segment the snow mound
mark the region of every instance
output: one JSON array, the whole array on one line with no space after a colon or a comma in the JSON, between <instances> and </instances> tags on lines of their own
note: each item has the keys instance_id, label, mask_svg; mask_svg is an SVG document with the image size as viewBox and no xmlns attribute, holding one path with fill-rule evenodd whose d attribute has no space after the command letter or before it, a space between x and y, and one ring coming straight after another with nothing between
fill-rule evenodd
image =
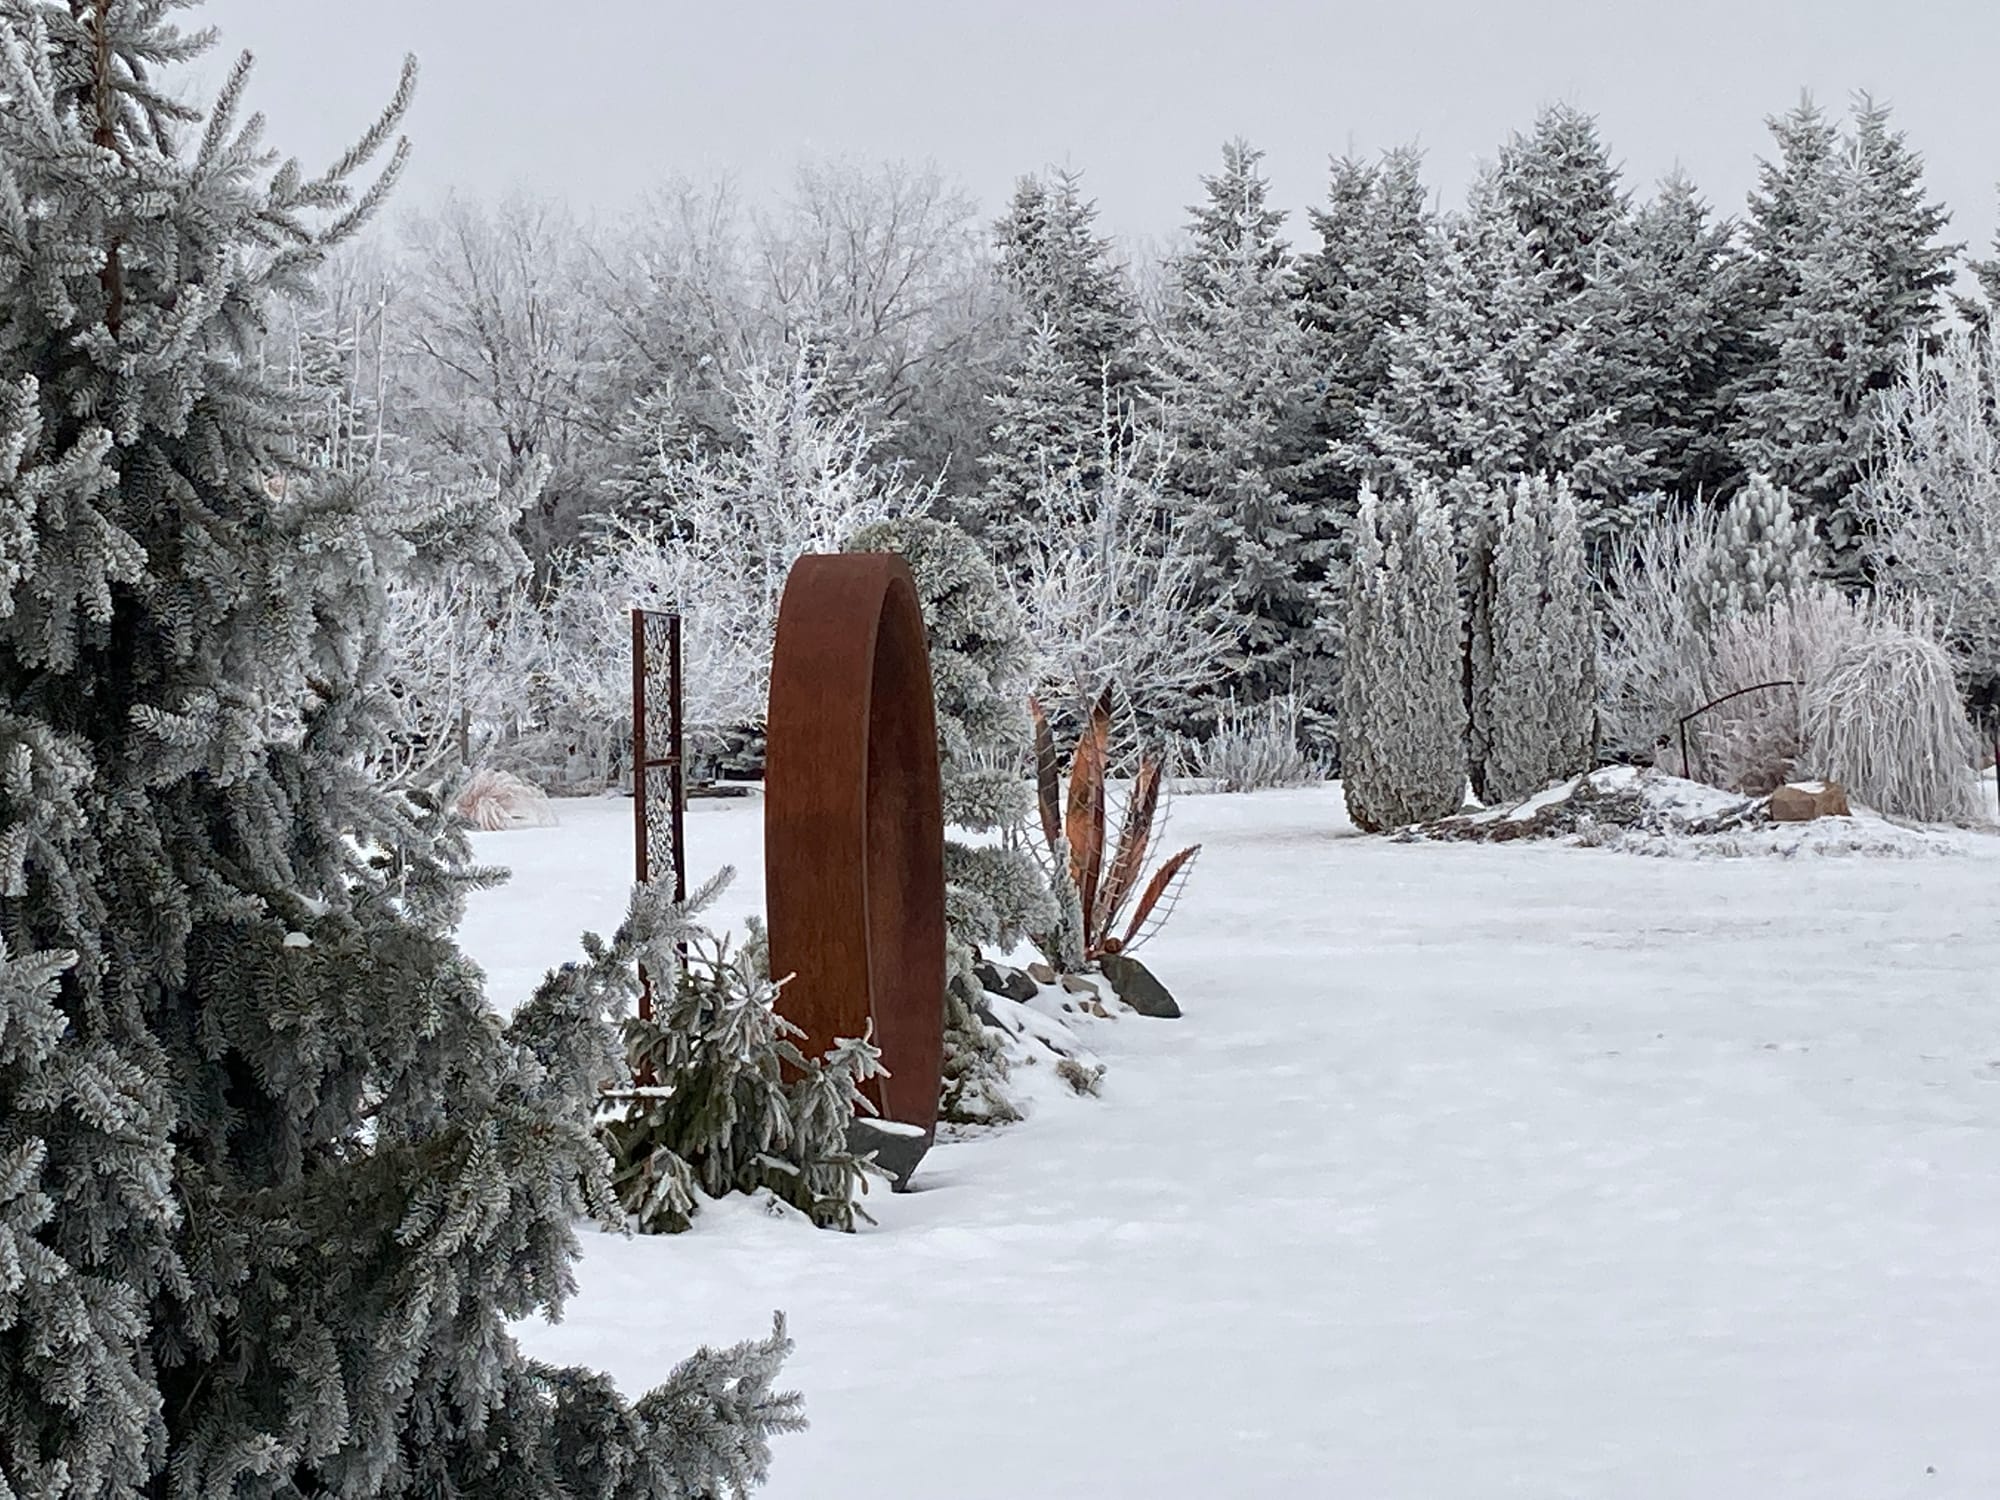
<instances>
[{"instance_id":1,"label":"snow mound","mask_svg":"<svg viewBox=\"0 0 2000 1500\"><path fill-rule=\"evenodd\" d=\"M1767 813L1768 798L1734 794L1650 768L1607 767L1547 789L1519 803L1462 814L1398 832L1399 841L1501 842L1539 840L1658 856L1701 858L1833 856L1917 857L1965 853L1978 834L1964 830L1903 824L1858 807L1851 816L1823 818L1803 823L1773 823Z\"/></svg>"}]
</instances>

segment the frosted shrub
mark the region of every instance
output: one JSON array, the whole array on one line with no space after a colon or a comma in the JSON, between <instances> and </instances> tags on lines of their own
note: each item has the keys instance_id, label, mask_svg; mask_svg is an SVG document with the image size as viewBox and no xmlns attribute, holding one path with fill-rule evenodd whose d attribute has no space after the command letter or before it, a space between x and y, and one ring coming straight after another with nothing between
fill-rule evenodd
<instances>
[{"instance_id":1,"label":"frosted shrub","mask_svg":"<svg viewBox=\"0 0 2000 1500\"><path fill-rule=\"evenodd\" d=\"M1449 516L1433 487L1424 484L1410 503L1384 502L1364 491L1356 523L1353 563L1350 567L1345 661L1340 695L1343 786L1349 815L1358 828L1372 831L1444 817L1460 808L1465 782L1464 712L1458 595Z\"/></svg>"},{"instance_id":2,"label":"frosted shrub","mask_svg":"<svg viewBox=\"0 0 2000 1500\"><path fill-rule=\"evenodd\" d=\"M1786 491L1755 479L1723 510L1699 506L1662 511L1624 537L1613 548L1603 581L1597 699L1600 743L1605 751L1642 759L1674 741L1679 718L1712 699L1710 663L1712 640L1734 618L1762 613L1768 606L1810 591L1820 561L1817 543Z\"/></svg>"},{"instance_id":3,"label":"frosted shrub","mask_svg":"<svg viewBox=\"0 0 2000 1500\"><path fill-rule=\"evenodd\" d=\"M1790 492L1755 474L1722 510L1714 525L1710 544L1696 576L1700 608L1711 628L1734 615L1759 612L1772 603L1808 590L1821 572L1820 550L1809 519L1802 514Z\"/></svg>"},{"instance_id":4,"label":"frosted shrub","mask_svg":"<svg viewBox=\"0 0 2000 1500\"><path fill-rule=\"evenodd\" d=\"M453 811L476 828L484 831L557 826L557 818L546 794L532 784L508 772L486 769L473 774L457 797Z\"/></svg>"},{"instance_id":5,"label":"frosted shrub","mask_svg":"<svg viewBox=\"0 0 2000 1500\"><path fill-rule=\"evenodd\" d=\"M1190 747L1185 757L1189 771L1216 790L1232 793L1303 786L1326 780L1330 773L1327 763L1304 747L1303 708L1296 694L1286 694L1249 706L1232 701L1220 714L1214 734Z\"/></svg>"},{"instance_id":6,"label":"frosted shrub","mask_svg":"<svg viewBox=\"0 0 2000 1500\"><path fill-rule=\"evenodd\" d=\"M1836 656L1868 637L1875 624L1865 607L1822 585L1796 599L1780 599L1763 610L1726 620L1707 641L1694 708L1739 693L1700 714L1688 725L1692 767L1672 767L1713 785L1754 795L1766 794L1800 774L1803 744L1801 713L1803 685L1815 679ZM1677 733L1666 746L1676 763L1680 752Z\"/></svg>"},{"instance_id":7,"label":"frosted shrub","mask_svg":"<svg viewBox=\"0 0 2000 1500\"><path fill-rule=\"evenodd\" d=\"M1925 616L1916 613L1904 621L1876 619L1869 630L1818 665L1803 695L1803 761L1815 775L1839 781L1860 801L1885 814L1918 820L1967 823L1984 820L1983 801L1974 773L1975 736L1964 711L1950 656Z\"/></svg>"},{"instance_id":8,"label":"frosted shrub","mask_svg":"<svg viewBox=\"0 0 2000 1500\"><path fill-rule=\"evenodd\" d=\"M1710 638L1701 667L1699 704L1741 693L1701 713L1688 726L1692 767L1679 765L1678 738L1661 747L1661 762L1719 787L1761 795L1792 779L1827 778L1844 784L1856 800L1890 815L1928 821L1968 821L1977 815L1973 732L1962 705L1951 658L1932 615L1920 609L1900 610L1846 597L1827 585L1727 621Z\"/></svg>"},{"instance_id":9,"label":"frosted shrub","mask_svg":"<svg viewBox=\"0 0 2000 1500\"><path fill-rule=\"evenodd\" d=\"M613 1186L626 1213L646 1232L678 1232L690 1226L703 1196L766 1192L824 1227L852 1229L867 1170L848 1148L846 1130L857 1112L869 1109L860 1088L880 1071L878 1050L864 1040L842 1040L822 1059L807 1059L795 1045L802 1034L774 1010L779 986L772 981L761 940L737 948L690 921L723 891L733 872L726 869L697 891L673 918L681 925L672 944L656 942L647 950L656 999L651 1018L625 1020L626 1052L635 1082L606 1093L606 1113L598 1128L613 1160Z\"/></svg>"},{"instance_id":10,"label":"frosted shrub","mask_svg":"<svg viewBox=\"0 0 2000 1500\"><path fill-rule=\"evenodd\" d=\"M1115 681L1146 729L1181 713L1193 695L1214 678L1231 640L1229 617L1203 582L1206 559L1188 511L1169 499L1173 446L1167 435L1107 414L1099 433L1094 478L1073 467L1043 474L1034 502L1039 520L1027 546L1019 588L1022 621L1033 650L1036 695L1063 728L1082 723L1103 686Z\"/></svg>"},{"instance_id":11,"label":"frosted shrub","mask_svg":"<svg viewBox=\"0 0 2000 1500\"><path fill-rule=\"evenodd\" d=\"M1517 800L1589 768L1595 746L1594 704L1597 631L1577 507L1566 480L1519 479L1506 499L1492 560L1490 684L1485 694L1487 725L1485 765L1475 768L1475 783L1487 800Z\"/></svg>"}]
</instances>

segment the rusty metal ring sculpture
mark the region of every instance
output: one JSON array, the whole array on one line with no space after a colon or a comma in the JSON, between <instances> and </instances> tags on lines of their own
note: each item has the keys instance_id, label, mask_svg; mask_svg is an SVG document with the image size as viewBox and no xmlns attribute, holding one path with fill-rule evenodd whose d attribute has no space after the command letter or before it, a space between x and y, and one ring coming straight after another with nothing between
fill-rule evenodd
<instances>
[{"instance_id":1,"label":"rusty metal ring sculpture","mask_svg":"<svg viewBox=\"0 0 2000 1500\"><path fill-rule=\"evenodd\" d=\"M945 936L942 805L933 690L921 608L908 564L890 553L807 555L792 568L781 601L772 663L766 737L765 832L768 930L772 974L789 977L780 992L778 1012L804 1032L800 1049L816 1058L837 1040L871 1032L889 1073L868 1086L884 1118L934 1132L942 1067Z\"/></svg>"}]
</instances>

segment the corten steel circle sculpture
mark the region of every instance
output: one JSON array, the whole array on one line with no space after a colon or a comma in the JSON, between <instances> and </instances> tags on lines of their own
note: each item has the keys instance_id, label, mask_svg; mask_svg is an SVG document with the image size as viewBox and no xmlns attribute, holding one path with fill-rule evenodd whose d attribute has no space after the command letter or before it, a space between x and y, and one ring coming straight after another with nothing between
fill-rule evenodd
<instances>
[{"instance_id":1,"label":"corten steel circle sculpture","mask_svg":"<svg viewBox=\"0 0 2000 1500\"><path fill-rule=\"evenodd\" d=\"M775 640L766 730L765 833L770 972L783 978L777 1010L805 1033L799 1044L808 1057L818 1057L837 1040L871 1032L889 1075L867 1085L883 1118L934 1131L942 1067L945 940L942 803L933 692L923 618L908 564L890 553L807 555L792 568L782 598Z\"/></svg>"}]
</instances>

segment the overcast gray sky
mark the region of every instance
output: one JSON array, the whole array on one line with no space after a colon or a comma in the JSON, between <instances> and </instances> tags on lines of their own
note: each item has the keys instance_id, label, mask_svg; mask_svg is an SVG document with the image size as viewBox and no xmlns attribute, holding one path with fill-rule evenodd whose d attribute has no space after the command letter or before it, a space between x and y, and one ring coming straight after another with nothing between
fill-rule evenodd
<instances>
[{"instance_id":1,"label":"overcast gray sky","mask_svg":"<svg viewBox=\"0 0 2000 1500\"><path fill-rule=\"evenodd\" d=\"M1109 230L1134 237L1171 234L1230 134L1263 146L1280 204L1296 211L1318 198L1328 155L1415 140L1426 148L1430 181L1457 202L1476 162L1553 98L1594 111L1631 184L1646 185L1679 161L1725 211L1738 211L1768 139L1762 121L1808 88L1832 107L1864 88L1894 104L1896 120L1927 159L1932 190L1954 209L1952 236L1984 248L1993 231L2000 152L2000 6L1985 0L1648 0L1349 0L1011 0L983 5L927 0L214 0L197 14L261 60L253 101L270 116L274 143L319 157L338 149L387 94L404 51L418 53L424 76L410 129L417 147L405 203L457 186L490 195L514 185L565 195L581 211L622 207L650 180L674 171L732 174L752 198L777 190L800 152L934 159L996 212L1017 174L1050 163L1082 167Z\"/></svg>"}]
</instances>

